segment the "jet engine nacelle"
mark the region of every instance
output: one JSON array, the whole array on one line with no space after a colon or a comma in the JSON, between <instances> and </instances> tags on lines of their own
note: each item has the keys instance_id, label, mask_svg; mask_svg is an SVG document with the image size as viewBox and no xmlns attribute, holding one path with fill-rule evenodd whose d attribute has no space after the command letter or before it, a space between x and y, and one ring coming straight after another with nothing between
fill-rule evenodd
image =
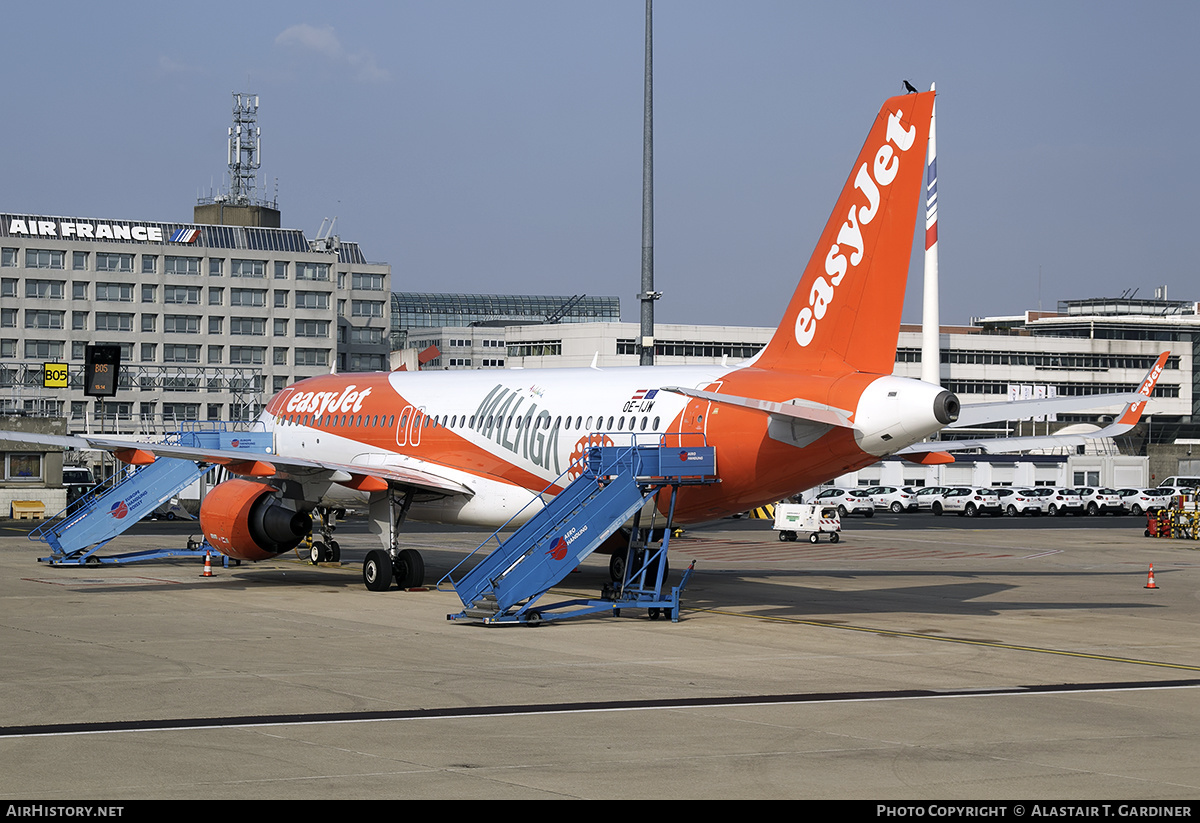
<instances>
[{"instance_id":1,"label":"jet engine nacelle","mask_svg":"<svg viewBox=\"0 0 1200 823\"><path fill-rule=\"evenodd\" d=\"M312 519L310 513L293 510L275 496L271 486L235 478L219 484L205 496L200 513L201 527L209 544L225 555L237 559L254 561L268 559L295 547L311 531Z\"/></svg>"}]
</instances>

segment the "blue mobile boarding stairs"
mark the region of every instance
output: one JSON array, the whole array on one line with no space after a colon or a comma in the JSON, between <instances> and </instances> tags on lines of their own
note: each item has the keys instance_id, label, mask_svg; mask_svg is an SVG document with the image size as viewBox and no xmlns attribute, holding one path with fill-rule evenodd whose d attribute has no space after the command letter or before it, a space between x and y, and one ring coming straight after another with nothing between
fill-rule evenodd
<instances>
[{"instance_id":1,"label":"blue mobile boarding stairs","mask_svg":"<svg viewBox=\"0 0 1200 823\"><path fill-rule=\"evenodd\" d=\"M163 503L212 470L216 466L185 459L159 457L154 462L138 467L129 466L94 488L28 535L31 540L46 542L53 552L38 561L55 566L118 564L180 556L202 556L210 549L204 544L189 540L186 548L149 550L102 557L96 553L109 542L152 513ZM183 431L167 436L165 443L194 448L236 450L252 455L271 452L274 436L267 431L245 432L215 428L206 430ZM131 442L130 449L154 445Z\"/></svg>"},{"instance_id":2,"label":"blue mobile boarding stairs","mask_svg":"<svg viewBox=\"0 0 1200 823\"><path fill-rule=\"evenodd\" d=\"M544 500L547 491L575 470L580 474L523 525L502 541L499 535L523 514L519 512L442 579L437 588L450 583L466 608L446 618L494 624L519 623L531 624L601 613L619 616L623 608L647 609L651 620L668 613L674 623L678 621L680 595L694 569L694 560L676 587L664 593L672 518L680 485L717 483L715 447L686 445L684 438L703 444L703 435L666 434L655 438L655 445L640 445L627 432L595 436L598 444L584 449L584 455L534 500ZM539 599L632 517L633 527L628 553L611 567L620 571L621 580L605 586L599 599L578 599L537 606ZM645 504L667 487L670 491L666 522L656 526L658 506ZM495 541L495 548L469 569L464 566ZM628 446L612 446L613 436L631 440ZM650 508L650 526L641 523L645 508Z\"/></svg>"}]
</instances>

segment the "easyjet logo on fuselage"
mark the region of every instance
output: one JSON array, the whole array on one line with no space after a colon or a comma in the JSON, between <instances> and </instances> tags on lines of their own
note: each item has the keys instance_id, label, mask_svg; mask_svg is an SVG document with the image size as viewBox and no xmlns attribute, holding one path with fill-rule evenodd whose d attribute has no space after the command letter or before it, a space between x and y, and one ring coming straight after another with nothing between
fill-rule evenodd
<instances>
[{"instance_id":1,"label":"easyjet logo on fuselage","mask_svg":"<svg viewBox=\"0 0 1200 823\"><path fill-rule=\"evenodd\" d=\"M893 145L902 152L908 151L915 141L917 130L915 124L906 129L901 125L902 111L889 114L885 142L876 152L872 164L863 163L856 174L854 187L866 200L865 205L851 204L847 217L825 259L825 276L818 276L810 290L807 306L798 313L795 324L795 337L800 346L807 346L814 338L819 322L824 316L846 274L861 263L864 253L862 227L870 224L877 214L881 199L881 188L886 188L894 181L900 168L900 158L893 149ZM844 247L850 250L849 256L844 251Z\"/></svg>"},{"instance_id":2,"label":"easyjet logo on fuselage","mask_svg":"<svg viewBox=\"0 0 1200 823\"><path fill-rule=\"evenodd\" d=\"M360 391L355 391L356 385L352 384L345 387L340 393L327 391L323 392L295 392L289 399L286 405L286 411L300 413L316 412L317 415L357 412L361 410L363 402L372 391L370 387Z\"/></svg>"}]
</instances>

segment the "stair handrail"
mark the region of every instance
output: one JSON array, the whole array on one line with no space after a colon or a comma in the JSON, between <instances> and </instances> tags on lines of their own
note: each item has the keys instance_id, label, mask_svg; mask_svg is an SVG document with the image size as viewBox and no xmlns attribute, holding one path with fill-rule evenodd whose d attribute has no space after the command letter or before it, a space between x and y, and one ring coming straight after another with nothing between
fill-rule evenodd
<instances>
[{"instance_id":1,"label":"stair handrail","mask_svg":"<svg viewBox=\"0 0 1200 823\"><path fill-rule=\"evenodd\" d=\"M630 432L611 432L609 433L591 433L587 435L579 457L574 459L566 469L531 499L440 579L436 587L437 591L448 591L442 587L449 580L452 586L455 582L453 576L463 565L495 539L497 547L502 543L499 536L508 526L537 501L542 503L544 509L548 504L543 497L574 469L578 470L580 477L591 474L588 462L590 452L594 449L604 447L622 449L621 453L630 452L635 463L639 461L637 450L637 434ZM631 438L630 446L616 446L611 439L612 434L619 434ZM558 495L564 492L578 477L564 485ZM634 475L638 474L635 467Z\"/></svg>"}]
</instances>

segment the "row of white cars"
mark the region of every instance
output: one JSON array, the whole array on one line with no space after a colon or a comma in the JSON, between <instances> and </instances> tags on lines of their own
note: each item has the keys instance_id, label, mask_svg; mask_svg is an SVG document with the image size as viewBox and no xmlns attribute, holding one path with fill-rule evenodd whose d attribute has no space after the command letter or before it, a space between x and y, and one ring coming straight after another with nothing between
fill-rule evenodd
<instances>
[{"instance_id":1,"label":"row of white cars","mask_svg":"<svg viewBox=\"0 0 1200 823\"><path fill-rule=\"evenodd\" d=\"M877 511L905 512L929 511L936 515L951 513L972 517L983 514L1016 516L1033 514L1060 515L1140 514L1166 508L1172 498L1195 490L1166 487L1152 489L1079 487L1071 488L1037 487L1028 488L1016 487L981 488L977 487L908 487L879 486L858 488L826 488L811 498L811 502L837 508L842 517L858 513L870 518Z\"/></svg>"}]
</instances>

